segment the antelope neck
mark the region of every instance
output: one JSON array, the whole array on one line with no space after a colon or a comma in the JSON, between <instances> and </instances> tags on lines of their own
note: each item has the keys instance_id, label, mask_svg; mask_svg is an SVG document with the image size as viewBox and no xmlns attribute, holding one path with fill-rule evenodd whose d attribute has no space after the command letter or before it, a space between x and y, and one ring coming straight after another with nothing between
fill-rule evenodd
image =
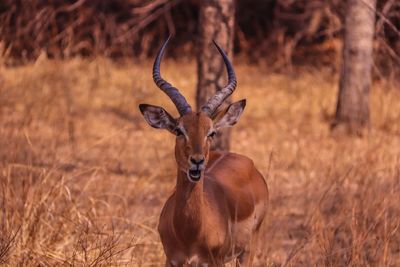
<instances>
[{"instance_id":1,"label":"antelope neck","mask_svg":"<svg viewBox=\"0 0 400 267\"><path fill-rule=\"evenodd\" d=\"M190 182L187 177L186 173L182 171L178 171L177 183L176 188L176 199L174 215L174 224L179 225L179 229L181 229L183 235L187 233L187 232L191 232L193 234L200 231L202 221L203 207L203 182L203 177L197 182Z\"/></svg>"}]
</instances>

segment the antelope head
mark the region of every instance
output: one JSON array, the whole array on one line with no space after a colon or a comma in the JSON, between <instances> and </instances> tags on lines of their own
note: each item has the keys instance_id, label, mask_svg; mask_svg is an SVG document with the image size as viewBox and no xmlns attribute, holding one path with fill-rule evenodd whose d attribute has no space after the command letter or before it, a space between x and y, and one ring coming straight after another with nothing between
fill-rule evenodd
<instances>
[{"instance_id":1,"label":"antelope head","mask_svg":"<svg viewBox=\"0 0 400 267\"><path fill-rule=\"evenodd\" d=\"M225 63L228 75L228 84L220 90L213 96L201 107L199 111L193 111L183 95L173 86L161 77L160 70L160 66L161 60L169 40L169 37L161 48L157 55L153 68L153 78L155 83L162 91L168 95L178 110L180 117L175 118L161 107L147 104L139 104L140 110L148 124L155 128L167 130L176 136L175 155L177 164L179 170L187 174L187 178L192 182L197 182L201 180L209 158L210 145L217 131L225 127L233 126L239 119L244 109L246 103L245 99L239 101L231 104L226 108L221 110L218 109L221 105L233 92L237 86L236 76L232 65L224 51L214 42Z\"/></svg>"}]
</instances>

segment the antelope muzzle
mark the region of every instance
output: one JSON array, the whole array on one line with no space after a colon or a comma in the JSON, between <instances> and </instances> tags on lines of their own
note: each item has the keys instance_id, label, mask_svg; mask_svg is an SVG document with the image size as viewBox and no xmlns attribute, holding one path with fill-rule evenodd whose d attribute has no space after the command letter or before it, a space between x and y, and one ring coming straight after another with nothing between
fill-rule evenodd
<instances>
[{"instance_id":1,"label":"antelope muzzle","mask_svg":"<svg viewBox=\"0 0 400 267\"><path fill-rule=\"evenodd\" d=\"M202 155L193 155L189 157L189 165L190 167L188 171L188 176L189 180L193 182L197 182L200 180L201 176L202 173L205 168L205 157Z\"/></svg>"}]
</instances>

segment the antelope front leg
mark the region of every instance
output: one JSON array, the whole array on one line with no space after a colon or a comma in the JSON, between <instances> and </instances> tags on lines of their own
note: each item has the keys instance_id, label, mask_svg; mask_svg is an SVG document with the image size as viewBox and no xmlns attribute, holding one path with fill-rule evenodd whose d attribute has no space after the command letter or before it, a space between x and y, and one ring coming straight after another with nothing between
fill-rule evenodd
<instances>
[{"instance_id":1,"label":"antelope front leg","mask_svg":"<svg viewBox=\"0 0 400 267\"><path fill-rule=\"evenodd\" d=\"M243 266L247 267L251 267L253 262L254 257L256 252L258 240L258 232L255 232L252 236L249 246L246 249L242 254L240 254L236 262L236 267L243 267Z\"/></svg>"},{"instance_id":2,"label":"antelope front leg","mask_svg":"<svg viewBox=\"0 0 400 267\"><path fill-rule=\"evenodd\" d=\"M166 259L165 267L174 267L171 263L169 259Z\"/></svg>"},{"instance_id":3,"label":"antelope front leg","mask_svg":"<svg viewBox=\"0 0 400 267\"><path fill-rule=\"evenodd\" d=\"M255 254L253 249L249 249L249 250L244 251L238 258L236 261L236 267L251 267L253 262L254 254Z\"/></svg>"},{"instance_id":4,"label":"antelope front leg","mask_svg":"<svg viewBox=\"0 0 400 267\"><path fill-rule=\"evenodd\" d=\"M174 262L167 258L166 260L165 267L182 267L185 265L181 263L179 263L179 264L175 262Z\"/></svg>"}]
</instances>

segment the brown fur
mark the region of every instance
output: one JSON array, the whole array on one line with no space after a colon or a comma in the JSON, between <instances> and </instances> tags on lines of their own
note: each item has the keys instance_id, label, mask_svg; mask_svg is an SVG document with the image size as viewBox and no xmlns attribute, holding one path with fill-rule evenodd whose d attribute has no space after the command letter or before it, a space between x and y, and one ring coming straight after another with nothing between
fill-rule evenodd
<instances>
[{"instance_id":1,"label":"brown fur","mask_svg":"<svg viewBox=\"0 0 400 267\"><path fill-rule=\"evenodd\" d=\"M209 152L211 140L207 136L208 131L213 127L213 122L203 113L189 113L180 118L178 122L186 131L187 137L177 137L175 151L178 170L176 187L175 191L166 202L160 216L159 226L158 228L167 258L166 266L186 266L207 264L213 266L222 266L225 262L236 259L238 266L251 266L253 258L259 228L267 211L268 197L268 191L267 186L262 176L249 158L238 154L215 152ZM188 158L194 155L204 155L206 159L206 167L199 182L191 182L187 177L186 171L189 165Z\"/></svg>"}]
</instances>

